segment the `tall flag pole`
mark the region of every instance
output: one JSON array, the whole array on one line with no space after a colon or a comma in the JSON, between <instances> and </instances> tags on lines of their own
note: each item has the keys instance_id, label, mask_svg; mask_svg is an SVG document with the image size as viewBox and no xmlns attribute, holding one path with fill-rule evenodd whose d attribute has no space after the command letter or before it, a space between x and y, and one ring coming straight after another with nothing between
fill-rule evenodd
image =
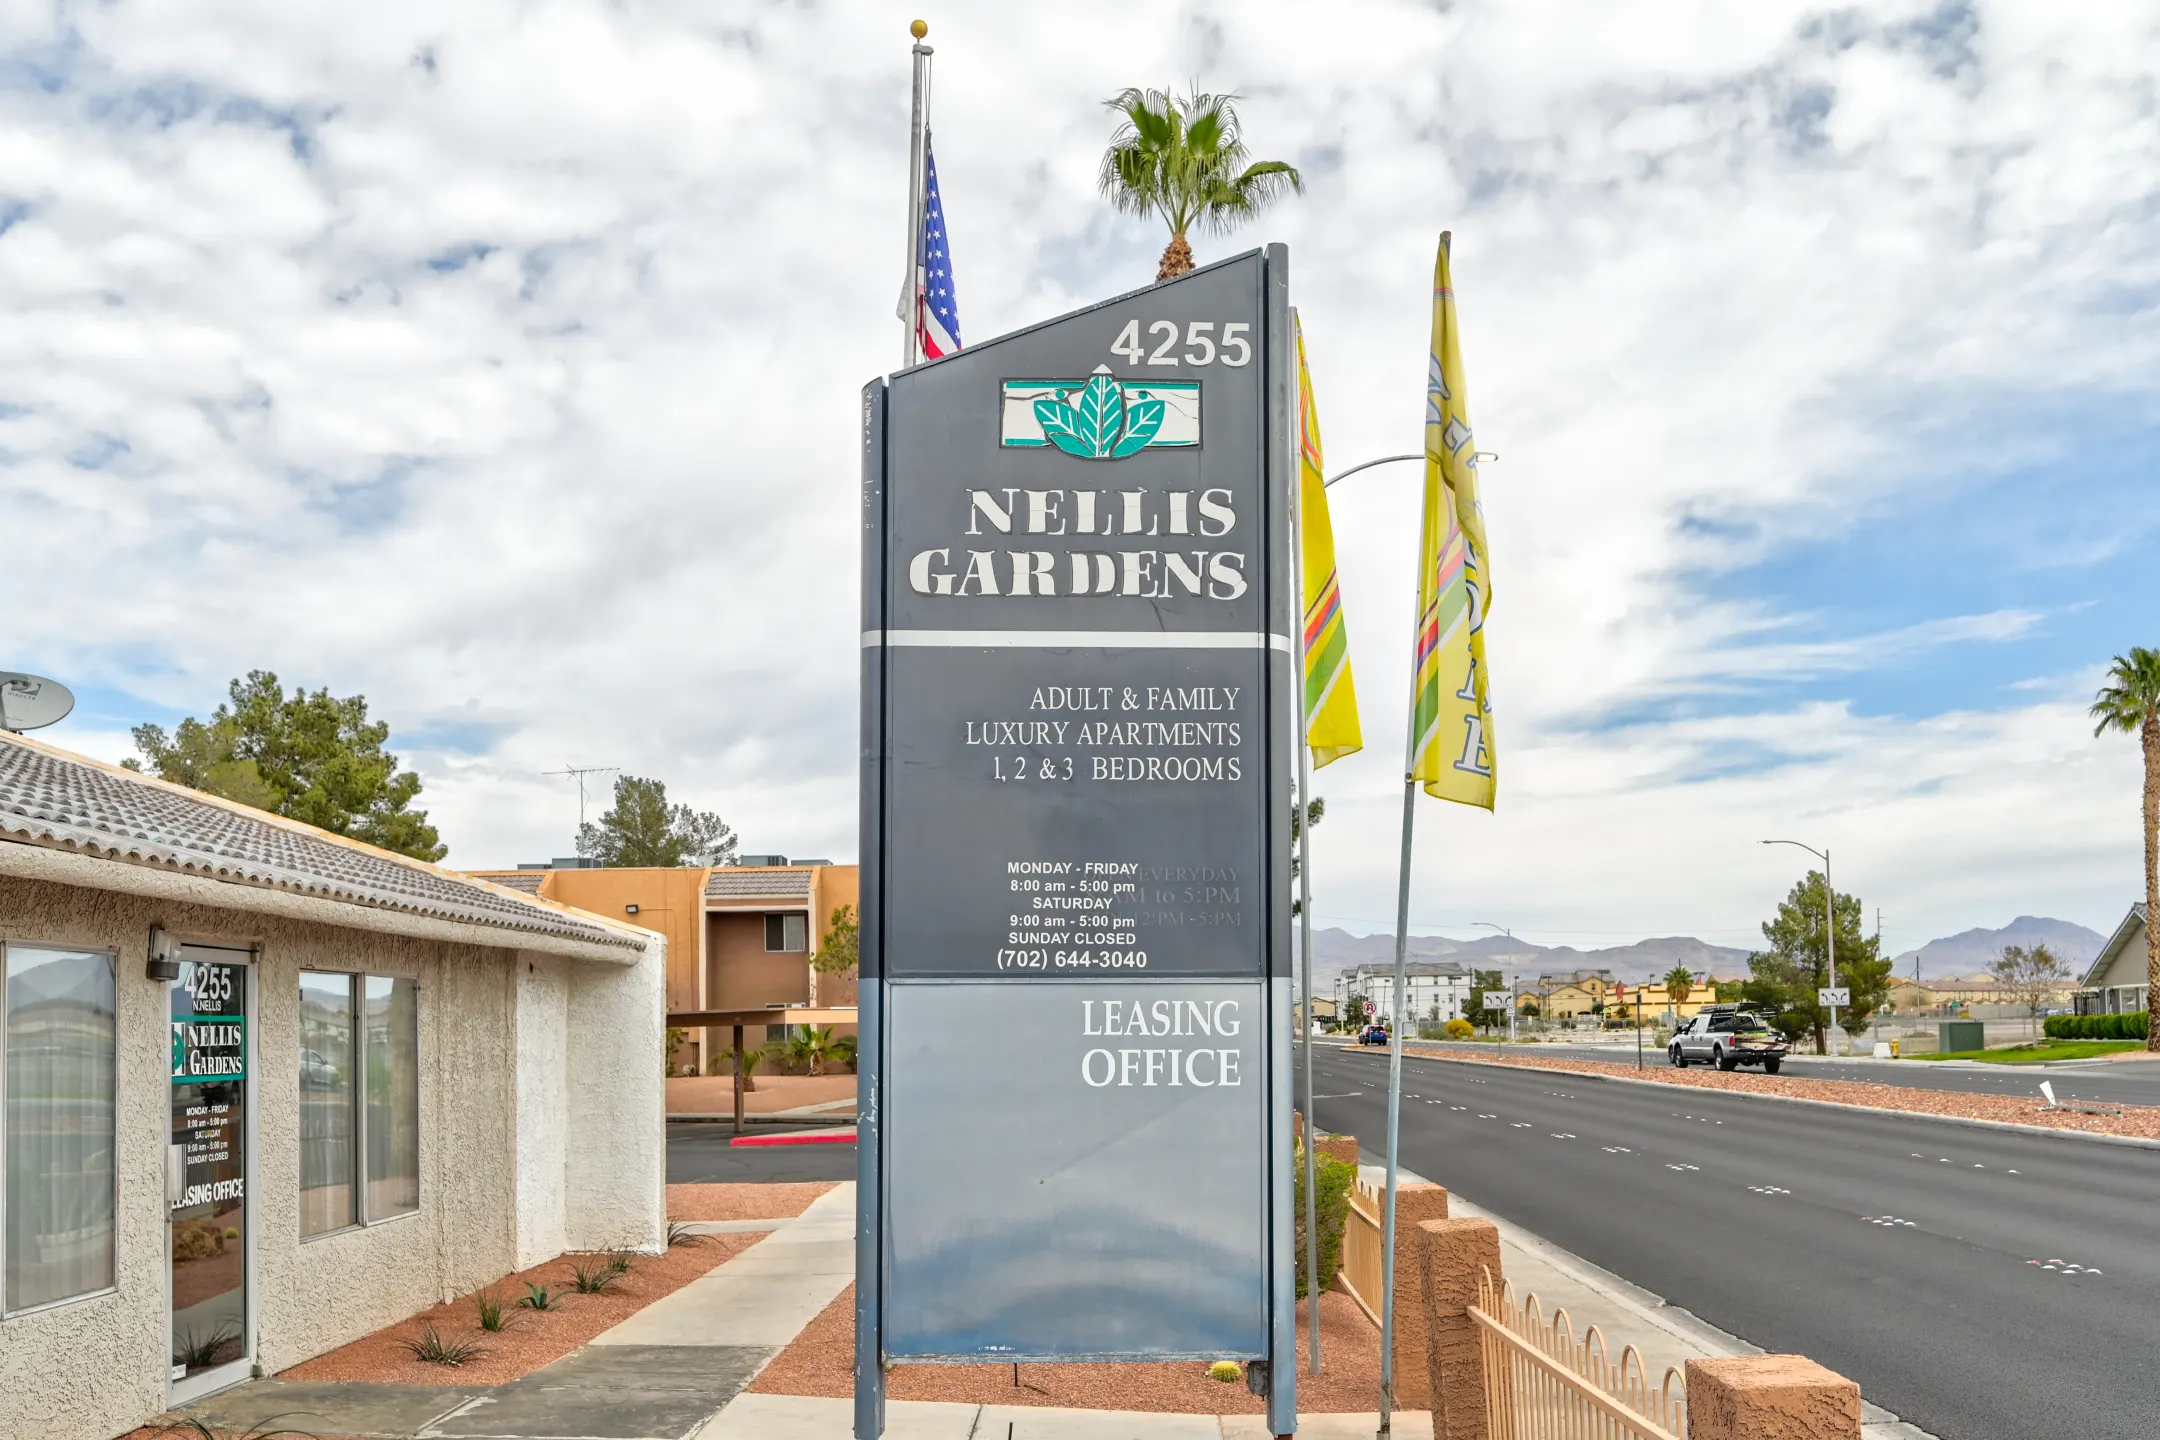
<instances>
[{"instance_id":1,"label":"tall flag pole","mask_svg":"<svg viewBox=\"0 0 2160 1440\"><path fill-rule=\"evenodd\" d=\"M1494 802L1493 740L1482 629L1490 598L1485 531L1476 488L1476 452L1469 420L1450 267L1451 234L1443 231L1435 261L1425 431L1425 481L1419 557L1419 598L1406 752L1392 1007L1383 1228L1383 1287L1379 1437L1390 1437L1393 1402L1394 1275L1407 933L1415 794L1420 783L1431 796L1492 810Z\"/></svg>"},{"instance_id":2,"label":"tall flag pole","mask_svg":"<svg viewBox=\"0 0 2160 1440\"><path fill-rule=\"evenodd\" d=\"M1302 619L1299 636L1299 770L1297 784L1302 983L1303 1112L1306 1130L1303 1164L1309 1374L1321 1373L1321 1349L1316 1211L1317 1178L1312 1043L1314 1017L1310 848L1313 824L1310 771L1363 748L1337 577L1319 425L1299 315L1293 311L1299 387L1300 493L1293 520L1302 578Z\"/></svg>"},{"instance_id":3,"label":"tall flag pole","mask_svg":"<svg viewBox=\"0 0 2160 1440\"><path fill-rule=\"evenodd\" d=\"M927 165L928 110L930 95L930 67L934 49L923 42L928 30L926 22L918 18L911 23L912 95L908 156L909 172L909 205L905 277L895 315L904 325L903 366L911 366L919 361L919 305L922 288L920 265L924 224Z\"/></svg>"}]
</instances>

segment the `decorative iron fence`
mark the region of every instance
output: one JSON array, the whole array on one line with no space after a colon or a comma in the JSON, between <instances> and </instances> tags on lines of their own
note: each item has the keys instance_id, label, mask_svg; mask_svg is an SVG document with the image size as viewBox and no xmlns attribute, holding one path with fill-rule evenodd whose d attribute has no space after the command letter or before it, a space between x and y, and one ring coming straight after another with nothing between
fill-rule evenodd
<instances>
[{"instance_id":1,"label":"decorative iron fence","mask_svg":"<svg viewBox=\"0 0 2160 1440\"><path fill-rule=\"evenodd\" d=\"M1686 1433L1684 1375L1669 1367L1660 1386L1653 1390L1640 1354L1629 1344L1615 1361L1600 1330L1593 1324L1578 1342L1565 1309L1556 1309L1548 1321L1535 1293L1518 1304L1511 1281L1496 1289L1490 1269L1482 1273L1477 1305L1472 1309L1482 1343L1490 1440L1680 1440Z\"/></svg>"}]
</instances>

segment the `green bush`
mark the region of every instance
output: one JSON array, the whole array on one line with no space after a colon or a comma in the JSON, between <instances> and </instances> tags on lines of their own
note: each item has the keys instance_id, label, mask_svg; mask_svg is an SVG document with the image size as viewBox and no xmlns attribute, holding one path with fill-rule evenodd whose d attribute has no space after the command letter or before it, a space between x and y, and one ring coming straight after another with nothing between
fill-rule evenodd
<instances>
[{"instance_id":1,"label":"green bush","mask_svg":"<svg viewBox=\"0 0 2160 1440\"><path fill-rule=\"evenodd\" d=\"M2148 1033L2148 1011L2126 1013L2048 1016L2044 1021L2044 1032L2049 1038L2068 1040L2144 1040Z\"/></svg>"},{"instance_id":2,"label":"green bush","mask_svg":"<svg viewBox=\"0 0 2160 1440\"><path fill-rule=\"evenodd\" d=\"M1315 1217L1320 1236L1319 1271L1323 1290L1330 1285L1340 1268L1351 1191L1357 1181L1357 1167L1328 1155L1316 1155L1317 1189L1315 1197ZM1297 1299L1307 1296L1305 1208L1305 1164L1301 1145L1294 1154L1293 1215L1295 1243Z\"/></svg>"}]
</instances>

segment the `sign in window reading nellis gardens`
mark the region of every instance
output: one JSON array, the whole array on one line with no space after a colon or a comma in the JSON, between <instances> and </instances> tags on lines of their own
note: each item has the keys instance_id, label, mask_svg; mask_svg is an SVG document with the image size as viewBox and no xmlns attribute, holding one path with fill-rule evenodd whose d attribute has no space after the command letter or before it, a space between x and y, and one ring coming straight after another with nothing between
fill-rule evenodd
<instances>
[{"instance_id":1,"label":"sign in window reading nellis gardens","mask_svg":"<svg viewBox=\"0 0 2160 1440\"><path fill-rule=\"evenodd\" d=\"M171 1081L176 1084L203 1083L239 1079L245 1077L245 1017L240 1015L196 1015L188 1019L171 1021Z\"/></svg>"}]
</instances>

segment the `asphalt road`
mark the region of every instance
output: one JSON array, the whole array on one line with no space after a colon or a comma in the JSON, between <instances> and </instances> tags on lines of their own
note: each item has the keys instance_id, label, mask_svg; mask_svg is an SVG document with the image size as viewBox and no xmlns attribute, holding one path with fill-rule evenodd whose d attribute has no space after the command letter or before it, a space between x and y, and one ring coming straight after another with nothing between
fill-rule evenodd
<instances>
[{"instance_id":1,"label":"asphalt road","mask_svg":"<svg viewBox=\"0 0 2160 1440\"><path fill-rule=\"evenodd\" d=\"M2152 1338L2160 1303L2160 1151L1972 1128L1919 1118L1830 1111L1726 1092L1649 1088L1551 1072L1406 1059L1400 1156L1403 1166L1770 1351L1804 1353L1859 1382L1866 1397L1946 1440L2028 1440L2040 1436L2143 1440L2160 1431L2160 1369L2152 1365ZM1315 1109L1322 1128L1355 1134L1369 1153L1385 1146L1386 1052L1317 1048ZM2090 1267L2079 1274L2042 1267L2051 1260Z\"/></svg>"},{"instance_id":2,"label":"asphalt road","mask_svg":"<svg viewBox=\"0 0 2160 1440\"><path fill-rule=\"evenodd\" d=\"M2104 1066L2052 1066L1993 1064L1957 1065L1926 1061L1858 1062L1797 1054L1788 1059L1783 1073L1807 1078L1849 1080L1911 1088L2038 1097L2040 1081L2050 1081L2058 1097L2100 1103L2160 1105L2160 1061L2113 1062ZM1556 1058L1591 1059L1633 1064L1635 1051L1613 1047L1540 1044L1508 1047L1509 1052ZM1490 1043L1438 1044L1440 1048L1488 1056L1497 1048ZM1645 1065L1667 1065L1663 1050L1651 1047L1644 1054Z\"/></svg>"},{"instance_id":3,"label":"asphalt road","mask_svg":"<svg viewBox=\"0 0 2160 1440\"><path fill-rule=\"evenodd\" d=\"M733 1126L722 1123L670 1123L666 1128L666 1178L668 1183L847 1181L856 1178L857 1150L853 1142L774 1146L732 1146Z\"/></svg>"}]
</instances>

